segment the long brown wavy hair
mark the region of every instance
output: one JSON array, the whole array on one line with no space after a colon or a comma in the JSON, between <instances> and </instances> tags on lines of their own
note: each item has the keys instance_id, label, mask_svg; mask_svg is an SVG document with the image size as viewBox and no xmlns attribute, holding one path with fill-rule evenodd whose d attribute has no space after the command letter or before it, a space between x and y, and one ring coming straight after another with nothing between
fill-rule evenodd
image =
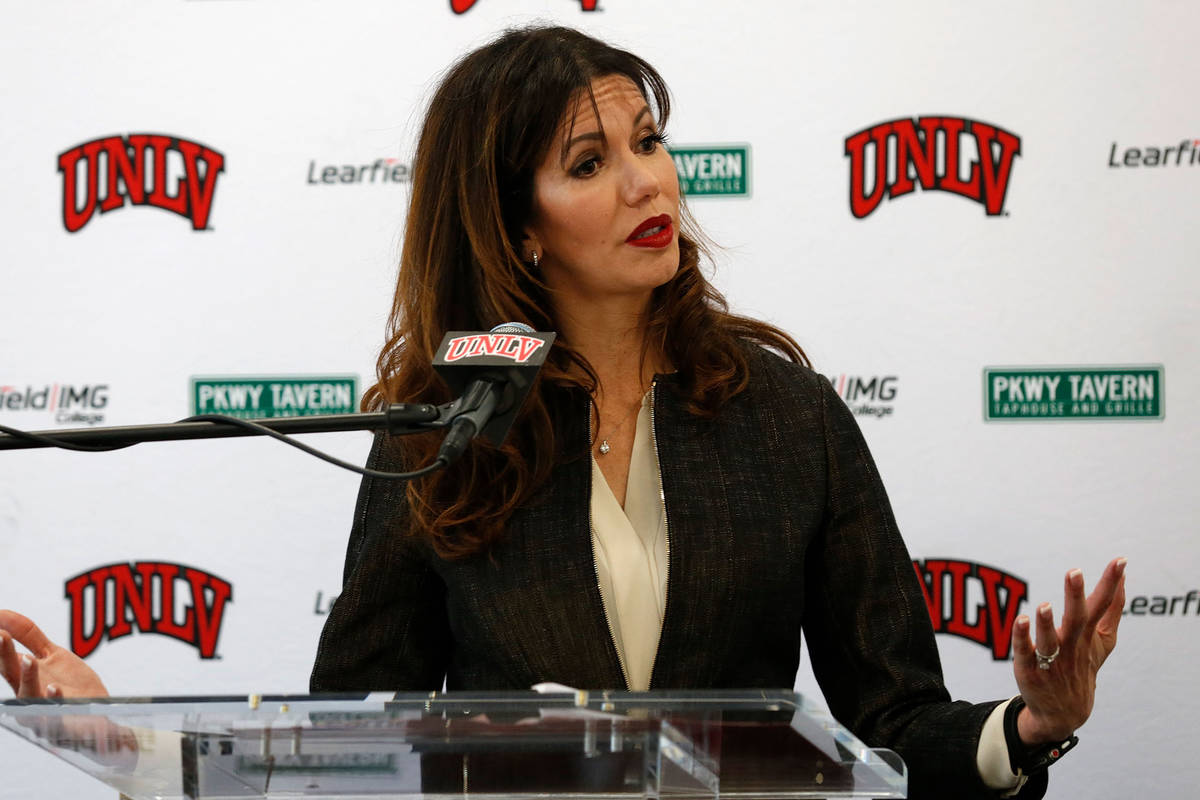
<instances>
[{"instance_id":1,"label":"long brown wavy hair","mask_svg":"<svg viewBox=\"0 0 1200 800\"><path fill-rule=\"evenodd\" d=\"M430 102L414 159L412 189L398 278L384 345L377 362L378 382L366 392L361 406L370 411L400 401L448 402L451 393L430 366L439 342L448 330L486 330L501 322L523 322L540 331L557 329L547 289L522 257L522 230L531 213L535 170L554 143L560 122L599 77L624 76L640 88L664 128L670 112L669 92L661 76L643 59L566 27L535 27L507 31L490 43L470 53L450 68ZM484 551L503 534L508 518L546 482L558 457L549 393L553 384L572 384L595 393L595 374L569 341L559 337L504 446L496 447L478 440L453 467L407 485L410 532L427 537L442 558L461 558ZM665 355L683 377L679 384L692 414L711 416L747 385L746 340L766 345L807 366L805 355L790 335L768 324L729 313L725 301L700 272L704 238L685 208L681 208L679 269L673 279L652 292L647 342ZM435 436L406 438L402 459L409 468L432 462L440 443Z\"/></svg>"}]
</instances>

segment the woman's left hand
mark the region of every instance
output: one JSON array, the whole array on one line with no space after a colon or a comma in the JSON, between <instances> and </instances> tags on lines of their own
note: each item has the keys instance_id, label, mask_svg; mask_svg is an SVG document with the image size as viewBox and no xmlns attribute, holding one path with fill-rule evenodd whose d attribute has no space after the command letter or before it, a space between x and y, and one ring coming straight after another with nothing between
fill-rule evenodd
<instances>
[{"instance_id":1,"label":"woman's left hand","mask_svg":"<svg viewBox=\"0 0 1200 800\"><path fill-rule=\"evenodd\" d=\"M1065 740L1088 719L1093 707L1097 672L1115 646L1125 600L1125 558L1118 558L1109 563L1093 591L1085 596L1083 573L1077 569L1068 573L1065 580L1065 605L1061 627L1055 628L1051 604L1043 603L1036 611L1036 645L1031 638L1029 617L1021 615L1013 629L1014 670L1019 690L1026 704L1018 716L1018 734L1026 745Z\"/></svg>"}]
</instances>

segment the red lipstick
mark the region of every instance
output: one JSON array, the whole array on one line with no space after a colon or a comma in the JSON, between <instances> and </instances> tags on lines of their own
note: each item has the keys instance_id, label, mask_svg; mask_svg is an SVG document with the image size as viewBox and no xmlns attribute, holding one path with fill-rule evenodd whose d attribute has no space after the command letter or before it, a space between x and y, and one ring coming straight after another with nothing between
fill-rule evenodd
<instances>
[{"instance_id":1,"label":"red lipstick","mask_svg":"<svg viewBox=\"0 0 1200 800\"><path fill-rule=\"evenodd\" d=\"M674 230L671 217L667 214L662 214L644 221L627 237L626 242L636 247L655 248L663 248L671 244L674 238Z\"/></svg>"}]
</instances>

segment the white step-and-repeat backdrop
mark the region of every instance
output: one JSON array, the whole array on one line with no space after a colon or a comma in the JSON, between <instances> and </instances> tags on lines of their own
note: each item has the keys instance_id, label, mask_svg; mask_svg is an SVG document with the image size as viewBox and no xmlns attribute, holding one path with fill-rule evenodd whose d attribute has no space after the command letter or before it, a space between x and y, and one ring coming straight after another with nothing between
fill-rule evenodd
<instances>
[{"instance_id":1,"label":"white step-and-repeat backdrop","mask_svg":"<svg viewBox=\"0 0 1200 800\"><path fill-rule=\"evenodd\" d=\"M721 248L714 279L736 308L791 330L859 417L926 585L951 691L984 700L1013 692L1009 637L1014 616L1050 599L1061 611L1063 573L1078 565L1091 582L1111 556L1128 555L1129 597L1119 648L1101 675L1098 704L1077 751L1053 769L1051 798L1193 797L1200 775L1196 727L1200 565L1196 528L1198 358L1200 114L1189 92L1200 6L1167 0L1143 3L739 2L711 0L406 0L269 2L108 1L7 4L0 32L2 299L0 303L0 422L27 430L169 421L199 410L265 415L351 410L369 383L394 279L415 132L435 78L461 53L511 25L546 19L580 27L642 54L669 79L677 104L670 145L694 212ZM318 634L338 584L358 479L265 439L148 445L110 454L28 451L0 453L0 606L22 610L89 659L115 694L304 692ZM0 744L0 797L111 797L112 793L8 734ZM318 444L348 459L364 458L368 435L323 435ZM170 599L146 610L135 604L148 584Z\"/></svg>"}]
</instances>

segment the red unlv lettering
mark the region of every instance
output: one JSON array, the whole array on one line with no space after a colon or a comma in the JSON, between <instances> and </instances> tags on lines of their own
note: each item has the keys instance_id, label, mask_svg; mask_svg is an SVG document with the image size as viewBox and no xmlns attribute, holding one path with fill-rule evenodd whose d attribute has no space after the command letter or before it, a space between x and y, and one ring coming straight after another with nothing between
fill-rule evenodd
<instances>
[{"instance_id":1,"label":"red unlv lettering","mask_svg":"<svg viewBox=\"0 0 1200 800\"><path fill-rule=\"evenodd\" d=\"M850 204L853 215L861 219L872 213L886 197L893 198L912 192L916 181L924 191L939 190L960 195L983 205L988 216L1002 215L1014 158L1020 154L1020 137L993 125L963 118L930 116L914 120L905 118L878 124L851 135L845 141L845 155L850 158ZM960 155L963 142L973 142L978 157L970 163L967 181L960 177ZM868 146L873 154L873 185L868 187Z\"/></svg>"},{"instance_id":2,"label":"red unlv lettering","mask_svg":"<svg viewBox=\"0 0 1200 800\"><path fill-rule=\"evenodd\" d=\"M157 633L177 639L196 648L203 659L214 658L226 604L232 602L232 584L204 571L183 565L160 562L139 562L135 564L121 563L103 566L81 573L65 582L65 596L71 602L70 649L81 658L90 655L104 639L113 640L129 635L135 627L140 633ZM182 620L176 620L176 593L184 599Z\"/></svg>"},{"instance_id":3,"label":"red unlv lettering","mask_svg":"<svg viewBox=\"0 0 1200 800\"><path fill-rule=\"evenodd\" d=\"M1013 627L1028 588L1025 581L988 566L965 561L944 559L929 559L912 562L922 587L934 630L961 637L990 648L994 660L1005 660L1010 657ZM976 604L972 621L968 621L967 606L969 594L982 598L982 603Z\"/></svg>"},{"instance_id":4,"label":"red unlv lettering","mask_svg":"<svg viewBox=\"0 0 1200 800\"><path fill-rule=\"evenodd\" d=\"M475 6L477 0L450 0L450 6L454 13L459 14L465 13ZM593 11L597 10L597 4L598 0L580 0L581 10L586 11Z\"/></svg>"},{"instance_id":5,"label":"red unlv lettering","mask_svg":"<svg viewBox=\"0 0 1200 800\"><path fill-rule=\"evenodd\" d=\"M465 358L484 356L494 356L508 358L518 363L525 363L545 342L539 338L510 334L478 334L451 339L448 345L444 360L449 363Z\"/></svg>"},{"instance_id":6,"label":"red unlv lettering","mask_svg":"<svg viewBox=\"0 0 1200 800\"><path fill-rule=\"evenodd\" d=\"M127 199L131 205L149 205L178 214L190 220L195 230L203 230L207 226L218 176L224 167L224 156L209 147L177 137L158 134L131 134L125 137L110 136L83 143L58 155L58 170L63 173L62 218L67 232L77 232L91 219L98 205L101 213L121 208ZM167 193L167 162L176 158L183 168L173 195ZM81 171L83 176L82 198L79 190Z\"/></svg>"}]
</instances>

